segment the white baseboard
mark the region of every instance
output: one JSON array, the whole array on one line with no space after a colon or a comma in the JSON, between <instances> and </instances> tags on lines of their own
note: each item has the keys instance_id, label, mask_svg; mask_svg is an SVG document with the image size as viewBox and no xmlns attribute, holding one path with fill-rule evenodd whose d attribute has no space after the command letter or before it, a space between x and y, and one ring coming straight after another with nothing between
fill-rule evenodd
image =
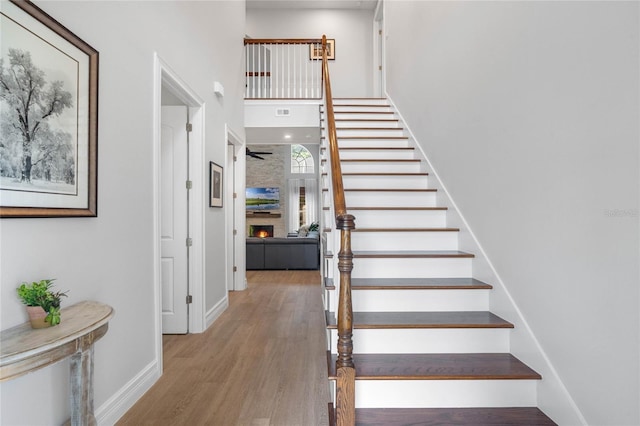
<instances>
[{"instance_id":1,"label":"white baseboard","mask_svg":"<svg viewBox=\"0 0 640 426\"><path fill-rule=\"evenodd\" d=\"M228 308L229 302L228 295L225 295L225 297L217 303L214 307L207 311L205 319L206 323L206 329L213 324L218 317Z\"/></svg>"},{"instance_id":2,"label":"white baseboard","mask_svg":"<svg viewBox=\"0 0 640 426\"><path fill-rule=\"evenodd\" d=\"M157 360L155 360L149 364L124 386L103 404L95 410L95 414L98 425L105 426L113 425L143 396L155 383L160 377L162 373L162 369Z\"/></svg>"}]
</instances>

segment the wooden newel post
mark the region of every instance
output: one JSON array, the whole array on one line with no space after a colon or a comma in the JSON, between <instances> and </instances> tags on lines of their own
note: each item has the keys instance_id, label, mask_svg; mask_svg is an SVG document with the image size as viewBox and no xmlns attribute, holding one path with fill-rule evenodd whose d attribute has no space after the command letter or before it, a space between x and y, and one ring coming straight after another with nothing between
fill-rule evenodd
<instances>
[{"instance_id":1,"label":"wooden newel post","mask_svg":"<svg viewBox=\"0 0 640 426\"><path fill-rule=\"evenodd\" d=\"M340 275L340 291L337 323L338 335L336 368L337 372L336 419L337 426L355 426L355 369L353 361L353 343L352 339L353 329L353 320L351 286L351 274L353 267L353 254L351 250L351 230L355 228L355 217L346 213L337 218L337 228L341 230L341 240L340 251L338 255L338 268Z\"/></svg>"}]
</instances>

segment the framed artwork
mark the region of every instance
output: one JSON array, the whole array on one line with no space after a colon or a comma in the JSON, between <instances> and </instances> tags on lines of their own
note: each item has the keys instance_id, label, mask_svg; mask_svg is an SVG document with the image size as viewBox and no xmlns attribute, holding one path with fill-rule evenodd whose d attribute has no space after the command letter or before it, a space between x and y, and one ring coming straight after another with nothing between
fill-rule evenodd
<instances>
[{"instance_id":1,"label":"framed artwork","mask_svg":"<svg viewBox=\"0 0 640 426\"><path fill-rule=\"evenodd\" d=\"M322 60L322 43L319 44L312 44L308 47L310 47L310 60ZM327 59L330 60L335 60L335 39L327 39L327 48L328 46Z\"/></svg>"},{"instance_id":2,"label":"framed artwork","mask_svg":"<svg viewBox=\"0 0 640 426\"><path fill-rule=\"evenodd\" d=\"M214 162L210 162L210 194L209 207L223 207L223 168Z\"/></svg>"},{"instance_id":3,"label":"framed artwork","mask_svg":"<svg viewBox=\"0 0 640 426\"><path fill-rule=\"evenodd\" d=\"M0 217L97 217L97 140L98 118L98 52L28 0L12 0L0 2L0 100Z\"/></svg>"}]
</instances>

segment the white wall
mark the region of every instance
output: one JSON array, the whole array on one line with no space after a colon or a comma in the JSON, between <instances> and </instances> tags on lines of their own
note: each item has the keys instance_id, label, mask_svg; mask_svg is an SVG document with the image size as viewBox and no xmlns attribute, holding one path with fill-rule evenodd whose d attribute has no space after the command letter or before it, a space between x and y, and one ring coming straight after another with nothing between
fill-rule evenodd
<instances>
[{"instance_id":1,"label":"white wall","mask_svg":"<svg viewBox=\"0 0 640 426\"><path fill-rule=\"evenodd\" d=\"M133 402L120 399L127 387L156 369L155 340L153 229L153 84L155 51L205 102L205 165L210 161L225 165L226 140L224 123L243 137L243 67L242 42L244 27L244 1L188 2L170 2L42 1L37 4L100 52L99 97L98 218L22 219L0 219L1 303L0 328L4 329L27 320L24 309L14 293L19 282L55 277L60 289L69 291L68 305L87 298L113 305L116 314L105 337L96 343L95 362L95 403L99 420L108 421L120 408L112 404ZM68 365L66 361L0 385L1 399L0 423L4 425L41 425L62 424L68 417ZM224 210L206 208L205 217L207 267L206 284L207 310L226 296L224 278ZM213 93L213 80L223 82L226 97L220 100Z\"/></svg>"},{"instance_id":2,"label":"white wall","mask_svg":"<svg viewBox=\"0 0 640 426\"><path fill-rule=\"evenodd\" d=\"M373 10L345 10L283 9L270 10L260 9L248 9L246 19L246 35L253 38L321 38L323 34L336 40L335 45L336 59L330 62L330 68L332 91L333 97L356 97L371 96L372 88L372 32Z\"/></svg>"},{"instance_id":3,"label":"white wall","mask_svg":"<svg viewBox=\"0 0 640 426\"><path fill-rule=\"evenodd\" d=\"M588 424L599 425L638 425L640 421L639 245L639 29L639 2L445 2L385 1L387 90L412 129L533 332ZM539 401L561 415L563 407L553 407L541 385Z\"/></svg>"}]
</instances>

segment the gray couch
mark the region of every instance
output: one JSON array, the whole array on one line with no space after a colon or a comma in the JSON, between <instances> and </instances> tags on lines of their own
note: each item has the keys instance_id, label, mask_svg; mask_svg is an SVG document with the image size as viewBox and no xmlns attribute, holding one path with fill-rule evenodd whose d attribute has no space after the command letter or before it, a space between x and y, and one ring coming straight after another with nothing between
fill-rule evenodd
<instances>
[{"instance_id":1,"label":"gray couch","mask_svg":"<svg viewBox=\"0 0 640 426\"><path fill-rule=\"evenodd\" d=\"M248 237L246 240L246 270L278 270L301 269L309 269L314 270L319 269L319 236L318 232L313 231L304 237L298 236L283 238L278 237L268 238L260 238Z\"/></svg>"}]
</instances>

